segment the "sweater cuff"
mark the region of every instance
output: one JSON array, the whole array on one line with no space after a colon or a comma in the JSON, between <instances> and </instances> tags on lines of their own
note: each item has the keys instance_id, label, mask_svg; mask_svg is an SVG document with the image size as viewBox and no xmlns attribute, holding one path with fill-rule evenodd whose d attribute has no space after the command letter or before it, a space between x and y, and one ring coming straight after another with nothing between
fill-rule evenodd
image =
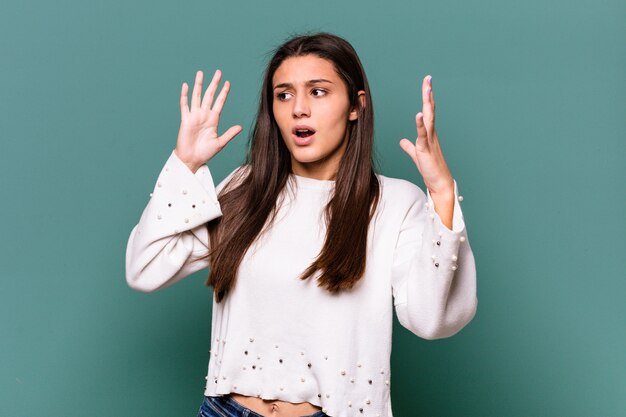
<instances>
[{"instance_id":1,"label":"sweater cuff","mask_svg":"<svg viewBox=\"0 0 626 417\"><path fill-rule=\"evenodd\" d=\"M157 211L156 217L169 233L177 233L194 228L221 214L220 208L212 176L207 165L204 165L194 173L177 156L173 150L159 175L153 191L151 210Z\"/></svg>"},{"instance_id":2,"label":"sweater cuff","mask_svg":"<svg viewBox=\"0 0 626 417\"><path fill-rule=\"evenodd\" d=\"M429 214L430 218L436 222L439 229L443 229L447 232L459 233L463 231L465 225L461 208L460 201L462 201L463 197L459 196L457 184L456 180L453 179L454 183L454 204L453 215L452 230L445 226L437 212L434 209L435 205L428 188L426 186L428 203L427 201L426 207Z\"/></svg>"}]
</instances>

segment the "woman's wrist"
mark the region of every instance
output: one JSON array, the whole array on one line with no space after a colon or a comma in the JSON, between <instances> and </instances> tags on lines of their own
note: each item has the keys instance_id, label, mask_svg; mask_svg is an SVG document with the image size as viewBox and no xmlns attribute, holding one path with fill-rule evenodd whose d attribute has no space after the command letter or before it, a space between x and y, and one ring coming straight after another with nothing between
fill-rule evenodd
<instances>
[{"instance_id":1,"label":"woman's wrist","mask_svg":"<svg viewBox=\"0 0 626 417\"><path fill-rule=\"evenodd\" d=\"M191 172L195 174L195 172L203 165L194 162L183 156L181 156L181 154L178 149L177 147L174 151L176 155L191 171Z\"/></svg>"}]
</instances>

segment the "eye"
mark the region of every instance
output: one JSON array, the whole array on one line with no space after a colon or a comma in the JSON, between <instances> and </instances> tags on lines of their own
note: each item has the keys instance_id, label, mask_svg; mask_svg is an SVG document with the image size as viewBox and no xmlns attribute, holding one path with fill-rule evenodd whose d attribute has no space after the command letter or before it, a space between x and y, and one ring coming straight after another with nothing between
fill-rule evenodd
<instances>
[{"instance_id":1,"label":"eye","mask_svg":"<svg viewBox=\"0 0 626 417\"><path fill-rule=\"evenodd\" d=\"M288 94L290 93L281 92L283 93L277 93L276 96L277 97L279 101L283 101L286 99L282 97L284 96L282 95Z\"/></svg>"},{"instance_id":2,"label":"eye","mask_svg":"<svg viewBox=\"0 0 626 417\"><path fill-rule=\"evenodd\" d=\"M317 91L324 93L316 96L318 97L323 96L327 94L326 90L320 89L321 88L316 88L311 91L314 91L312 92Z\"/></svg>"}]
</instances>

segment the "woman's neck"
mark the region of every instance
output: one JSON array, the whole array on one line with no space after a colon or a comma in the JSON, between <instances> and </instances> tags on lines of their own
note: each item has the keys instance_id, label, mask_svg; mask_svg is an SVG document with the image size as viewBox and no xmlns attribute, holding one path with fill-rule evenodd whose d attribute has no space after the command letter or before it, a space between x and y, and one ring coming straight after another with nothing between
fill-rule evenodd
<instances>
[{"instance_id":1,"label":"woman's neck","mask_svg":"<svg viewBox=\"0 0 626 417\"><path fill-rule=\"evenodd\" d=\"M327 163L323 164L318 161L310 163L301 163L292 159L292 173L295 175L316 180L327 181L335 181L338 167L332 166Z\"/></svg>"}]
</instances>

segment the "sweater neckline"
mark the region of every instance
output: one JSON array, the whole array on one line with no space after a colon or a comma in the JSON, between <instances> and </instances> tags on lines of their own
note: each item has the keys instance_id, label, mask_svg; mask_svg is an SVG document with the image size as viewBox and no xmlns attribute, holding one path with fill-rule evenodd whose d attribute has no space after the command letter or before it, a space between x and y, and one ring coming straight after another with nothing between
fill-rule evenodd
<instances>
[{"instance_id":1,"label":"sweater neckline","mask_svg":"<svg viewBox=\"0 0 626 417\"><path fill-rule=\"evenodd\" d=\"M298 188L302 188L322 190L331 190L334 186L336 182L335 180L322 180L306 177L291 173L290 175L294 180Z\"/></svg>"}]
</instances>

